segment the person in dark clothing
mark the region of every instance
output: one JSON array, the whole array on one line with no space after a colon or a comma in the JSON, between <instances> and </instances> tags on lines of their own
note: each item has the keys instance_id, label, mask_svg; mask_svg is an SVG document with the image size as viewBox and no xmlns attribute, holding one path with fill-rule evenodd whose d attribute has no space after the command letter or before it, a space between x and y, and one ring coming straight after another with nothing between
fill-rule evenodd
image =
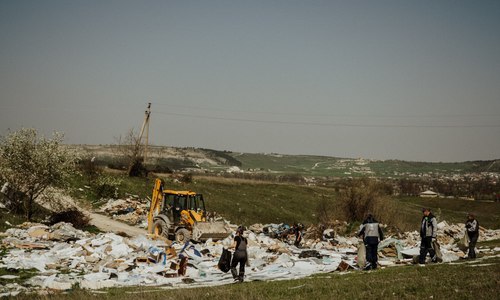
<instances>
[{"instance_id":1,"label":"person in dark clothing","mask_svg":"<svg viewBox=\"0 0 500 300\"><path fill-rule=\"evenodd\" d=\"M372 214L368 214L359 231L357 236L363 236L363 240L366 248L366 260L367 262L363 270L377 269L378 256L377 252L379 241L383 240L384 236L381 228L379 223L375 219Z\"/></svg>"},{"instance_id":2,"label":"person in dark clothing","mask_svg":"<svg viewBox=\"0 0 500 300\"><path fill-rule=\"evenodd\" d=\"M242 282L244 281L245 266L247 259L247 238L243 237L244 227L239 226L236 232L236 235L231 246L230 245L229 249L235 249L233 257L231 264L231 272L235 281ZM236 269L239 262L239 275Z\"/></svg>"},{"instance_id":3,"label":"person in dark clothing","mask_svg":"<svg viewBox=\"0 0 500 300\"><path fill-rule=\"evenodd\" d=\"M438 260L436 253L432 245L433 241L435 241L437 236L437 221L435 217L431 212L429 208L422 208L423 215L420 228L421 242L419 260L419 264L425 264L425 260L428 252L433 262L437 262Z\"/></svg>"},{"instance_id":4,"label":"person in dark clothing","mask_svg":"<svg viewBox=\"0 0 500 300\"><path fill-rule=\"evenodd\" d=\"M294 224L293 229L294 234L295 236L294 245L298 248L302 240L302 226L303 228L302 224L298 223L299 224Z\"/></svg>"},{"instance_id":5,"label":"person in dark clothing","mask_svg":"<svg viewBox=\"0 0 500 300\"><path fill-rule=\"evenodd\" d=\"M476 257L475 248L479 235L479 224L477 220L476 221L475 216L473 213L469 213L465 225L467 233L469 239L468 258L473 259L477 258Z\"/></svg>"}]
</instances>

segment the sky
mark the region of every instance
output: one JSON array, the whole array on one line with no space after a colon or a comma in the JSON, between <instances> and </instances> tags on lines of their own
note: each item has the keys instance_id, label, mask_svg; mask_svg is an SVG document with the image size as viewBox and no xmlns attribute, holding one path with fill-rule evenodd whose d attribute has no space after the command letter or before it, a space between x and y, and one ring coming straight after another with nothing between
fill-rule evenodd
<instances>
[{"instance_id":1,"label":"sky","mask_svg":"<svg viewBox=\"0 0 500 300\"><path fill-rule=\"evenodd\" d=\"M182 147L197 147L240 152L323 155L339 157L443 162L500 159L500 1L426 1L385 0L321 1L272 0L184 1L134 1L120 0L28 1L0 0L0 136L22 128L34 128L49 138L54 131L63 132L68 144L115 144L132 129L139 132L147 105L151 103L149 144Z\"/></svg>"}]
</instances>

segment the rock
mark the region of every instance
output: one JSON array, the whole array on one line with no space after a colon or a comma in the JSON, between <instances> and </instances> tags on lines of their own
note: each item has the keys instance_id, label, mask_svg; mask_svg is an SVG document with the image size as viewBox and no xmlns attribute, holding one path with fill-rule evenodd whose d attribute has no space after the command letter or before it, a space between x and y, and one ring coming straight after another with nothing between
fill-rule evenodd
<instances>
[{"instance_id":1,"label":"rock","mask_svg":"<svg viewBox=\"0 0 500 300\"><path fill-rule=\"evenodd\" d=\"M27 229L27 233L30 237L37 238L42 238L47 239L49 234L48 229L49 231L49 227L44 225L37 225L39 226L34 226Z\"/></svg>"},{"instance_id":2,"label":"rock","mask_svg":"<svg viewBox=\"0 0 500 300\"><path fill-rule=\"evenodd\" d=\"M99 261L100 259L99 257L95 256L85 256L85 258L86 262L91 263L95 263Z\"/></svg>"}]
</instances>

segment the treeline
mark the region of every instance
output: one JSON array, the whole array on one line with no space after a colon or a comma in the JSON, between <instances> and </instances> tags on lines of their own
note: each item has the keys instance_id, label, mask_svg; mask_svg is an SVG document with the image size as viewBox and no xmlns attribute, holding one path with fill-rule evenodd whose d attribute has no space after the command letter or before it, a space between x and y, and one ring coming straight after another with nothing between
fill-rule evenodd
<instances>
[{"instance_id":1,"label":"treeline","mask_svg":"<svg viewBox=\"0 0 500 300\"><path fill-rule=\"evenodd\" d=\"M431 190L444 196L459 197L472 197L476 199L494 199L500 192L500 187L496 179L490 176L478 177L480 178L468 177L464 177L460 180L448 179L400 179L394 183L395 187L395 193L407 196L415 196L426 190Z\"/></svg>"},{"instance_id":2,"label":"treeline","mask_svg":"<svg viewBox=\"0 0 500 300\"><path fill-rule=\"evenodd\" d=\"M376 183L376 188L387 195L418 196L422 191L431 190L445 197L465 197L477 199L498 200L500 193L500 186L495 177L490 176L468 177L465 176L461 179L405 178L400 179L378 178L372 178ZM299 174L248 173L225 173L216 175L224 177L282 183L289 183L303 185L312 185L332 188L337 192L341 192L351 187L353 182L361 178L322 178L318 177L311 179Z\"/></svg>"}]
</instances>

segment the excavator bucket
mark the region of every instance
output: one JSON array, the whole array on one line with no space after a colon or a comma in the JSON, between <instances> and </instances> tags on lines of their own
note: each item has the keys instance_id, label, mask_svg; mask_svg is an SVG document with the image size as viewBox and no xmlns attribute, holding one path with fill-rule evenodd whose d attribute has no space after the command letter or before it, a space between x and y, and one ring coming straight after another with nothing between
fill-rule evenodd
<instances>
[{"instance_id":1,"label":"excavator bucket","mask_svg":"<svg viewBox=\"0 0 500 300\"><path fill-rule=\"evenodd\" d=\"M193 240L203 242L209 239L211 239L215 241L223 239L227 237L231 234L231 230L228 228L224 222L197 222L193 225L192 238Z\"/></svg>"}]
</instances>

